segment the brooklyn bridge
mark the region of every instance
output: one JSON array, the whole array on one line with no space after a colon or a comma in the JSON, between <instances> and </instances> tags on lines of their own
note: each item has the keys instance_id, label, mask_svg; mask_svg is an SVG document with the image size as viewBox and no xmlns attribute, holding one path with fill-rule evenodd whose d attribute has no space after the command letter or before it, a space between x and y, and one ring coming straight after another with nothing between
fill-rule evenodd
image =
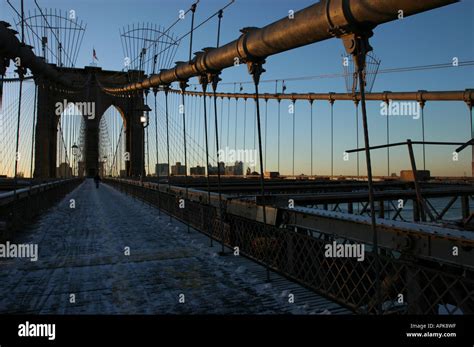
<instances>
[{"instance_id":1,"label":"brooklyn bridge","mask_svg":"<svg viewBox=\"0 0 474 347\"><path fill-rule=\"evenodd\" d=\"M5 0L1 4L0 51L0 313L55 314L417 314L456 315L474 313L474 214L470 208L474 192L473 59L472 2L451 0L399 1L324 0L274 4L231 1L211 2L148 4L138 13L147 18L133 23L126 6L117 11L101 12L107 5L91 9L64 0L64 8L48 8L48 0L23 1Z\"/></svg>"}]
</instances>

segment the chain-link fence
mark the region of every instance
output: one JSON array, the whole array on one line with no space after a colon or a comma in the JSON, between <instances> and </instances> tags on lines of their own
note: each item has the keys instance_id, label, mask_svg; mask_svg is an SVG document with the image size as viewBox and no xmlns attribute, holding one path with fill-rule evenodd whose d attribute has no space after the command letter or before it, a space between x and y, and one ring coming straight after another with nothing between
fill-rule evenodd
<instances>
[{"instance_id":1,"label":"chain-link fence","mask_svg":"<svg viewBox=\"0 0 474 347\"><path fill-rule=\"evenodd\" d=\"M0 219L1 227L4 231L2 238L8 237L11 232L20 228L30 222L44 211L54 205L68 193L78 186L83 180L75 177L74 179L61 180L37 185L31 187L21 188L16 191L11 191L0 194Z\"/></svg>"},{"instance_id":2,"label":"chain-link fence","mask_svg":"<svg viewBox=\"0 0 474 347\"><path fill-rule=\"evenodd\" d=\"M180 220L232 248L238 247L240 253L297 282L351 309L356 313L369 314L380 312L384 314L402 313L409 314L472 314L474 310L474 270L467 267L463 268L437 261L428 261L388 249L382 249L377 257L372 251L370 244L363 244L364 253L363 260L353 257L326 257L327 245L334 243L345 245L363 246L358 242L332 234L306 230L297 226L281 228L227 213L219 214L219 209L204 202L185 200L185 208L180 208L179 200L183 197L146 187L137 182L109 180L110 184L125 192L160 208Z\"/></svg>"}]
</instances>

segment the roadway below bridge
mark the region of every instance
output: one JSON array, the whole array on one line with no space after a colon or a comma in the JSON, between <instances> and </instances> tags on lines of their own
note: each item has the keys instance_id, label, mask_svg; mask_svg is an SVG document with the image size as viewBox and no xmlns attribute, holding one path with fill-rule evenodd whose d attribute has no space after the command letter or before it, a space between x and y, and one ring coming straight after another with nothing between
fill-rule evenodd
<instances>
[{"instance_id":1,"label":"roadway below bridge","mask_svg":"<svg viewBox=\"0 0 474 347\"><path fill-rule=\"evenodd\" d=\"M18 232L10 242L15 245L24 244L38 244L38 261L32 261L26 258L0 258L0 313L55 314L345 314L350 311L272 272L270 283L266 282L266 270L261 266L241 256L219 256L220 245L216 242L210 247L208 238L193 229L188 233L185 225L163 214L159 215L158 210L120 192L103 183L97 190L91 180L86 180L28 229Z\"/></svg>"}]
</instances>

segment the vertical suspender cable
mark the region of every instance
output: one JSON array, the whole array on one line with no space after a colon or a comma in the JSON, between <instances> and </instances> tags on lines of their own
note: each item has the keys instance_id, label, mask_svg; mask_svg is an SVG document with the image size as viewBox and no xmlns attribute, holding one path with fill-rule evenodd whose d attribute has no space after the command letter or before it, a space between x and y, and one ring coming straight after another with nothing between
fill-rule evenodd
<instances>
[{"instance_id":1,"label":"vertical suspender cable","mask_svg":"<svg viewBox=\"0 0 474 347\"><path fill-rule=\"evenodd\" d=\"M219 116L220 122L220 133L219 131L220 140L221 146L223 142L222 135L223 137L223 117L224 119L223 113L224 101L224 97L221 98L220 109L220 118Z\"/></svg>"},{"instance_id":2,"label":"vertical suspender cable","mask_svg":"<svg viewBox=\"0 0 474 347\"><path fill-rule=\"evenodd\" d=\"M387 148L387 177L391 176L390 175L390 147L388 146L390 143L390 130L389 115L387 112L386 119L386 128ZM386 209L387 213L387 217L390 218L390 203L388 200L386 203L387 204ZM383 201L382 204L386 204Z\"/></svg>"},{"instance_id":3,"label":"vertical suspender cable","mask_svg":"<svg viewBox=\"0 0 474 347\"><path fill-rule=\"evenodd\" d=\"M292 140L292 175L295 176L295 121L296 117L295 106L295 101L294 99L292 100L293 106L293 116L292 129L293 133Z\"/></svg>"},{"instance_id":4,"label":"vertical suspender cable","mask_svg":"<svg viewBox=\"0 0 474 347\"><path fill-rule=\"evenodd\" d=\"M359 148L359 106L358 108L359 102L360 101L356 100L353 102L355 103L356 111L356 148ZM358 151L356 155L357 157L357 175L359 178L360 172L360 166L359 153Z\"/></svg>"},{"instance_id":5,"label":"vertical suspender cable","mask_svg":"<svg viewBox=\"0 0 474 347\"><path fill-rule=\"evenodd\" d=\"M202 86L203 93L204 127L205 142L206 160L207 187L208 195L208 234L210 238L210 247L213 247L213 237L211 233L211 212L210 214L211 206L211 197L209 168L209 156L208 135L207 116L206 97L207 85L208 83L207 76L203 75L200 78L200 82Z\"/></svg>"},{"instance_id":6,"label":"vertical suspender cable","mask_svg":"<svg viewBox=\"0 0 474 347\"><path fill-rule=\"evenodd\" d=\"M279 157L280 143L279 139L280 125L280 100L279 98L277 99L278 103L278 116L277 123L278 121L277 128L277 170L279 173ZM275 83L275 94L277 94L278 88L278 80L276 80Z\"/></svg>"},{"instance_id":7,"label":"vertical suspender cable","mask_svg":"<svg viewBox=\"0 0 474 347\"><path fill-rule=\"evenodd\" d=\"M21 114L22 91L23 87L24 68L20 65L17 69L17 72L19 76L19 91L18 106L17 123L15 155L14 178L14 195L16 200L17 194L17 186L18 162L20 158L18 151L19 151L20 126ZM25 43L24 38L25 40L24 29L24 1L22 0L21 3L21 40L23 45Z\"/></svg>"},{"instance_id":8,"label":"vertical suspender cable","mask_svg":"<svg viewBox=\"0 0 474 347\"><path fill-rule=\"evenodd\" d=\"M62 114L59 116L57 127L57 132L56 143L57 153L56 157L59 165L61 164L62 160L62 147L60 142L61 140L62 134L61 130ZM100 128L99 130L99 146L100 144ZM59 145L58 144L59 141Z\"/></svg>"},{"instance_id":9,"label":"vertical suspender cable","mask_svg":"<svg viewBox=\"0 0 474 347\"><path fill-rule=\"evenodd\" d=\"M73 120L73 114L70 113L72 112L68 112L69 122L69 126L68 133L69 131L68 140L68 150L69 154L68 155L69 161L71 161L72 155L72 138Z\"/></svg>"},{"instance_id":10,"label":"vertical suspender cable","mask_svg":"<svg viewBox=\"0 0 474 347\"><path fill-rule=\"evenodd\" d=\"M165 94L165 102L166 124L166 131L167 153L167 164L168 162L167 169L168 190L168 194L171 195L170 168L171 170L170 163L170 158L169 137L169 117L168 98L169 86L165 86L164 90ZM169 210L169 216L170 222L172 221L172 217L171 208Z\"/></svg>"},{"instance_id":11,"label":"vertical suspender cable","mask_svg":"<svg viewBox=\"0 0 474 347\"><path fill-rule=\"evenodd\" d=\"M268 125L267 127L268 121L268 100L269 99L265 98L265 140L264 144L265 152L265 168L267 168L267 143Z\"/></svg>"},{"instance_id":12,"label":"vertical suspender cable","mask_svg":"<svg viewBox=\"0 0 474 347\"><path fill-rule=\"evenodd\" d=\"M156 171L158 187L158 211L159 217L157 218L160 218L161 212L161 201L160 178L160 169L159 162L158 139L158 128L157 105L157 96L158 88L154 86L153 90L154 98L154 106L155 140L156 162L155 172ZM154 59L153 72L155 71L155 65L157 60L157 56L155 53Z\"/></svg>"},{"instance_id":13,"label":"vertical suspender cable","mask_svg":"<svg viewBox=\"0 0 474 347\"><path fill-rule=\"evenodd\" d=\"M68 116L69 112L68 110L66 111L65 109L63 116L62 116L64 119L64 125L63 132L64 130L63 136L65 151L65 157L66 159L67 149L68 151L67 144L67 135L69 124ZM67 177L67 170L64 171L64 176Z\"/></svg>"},{"instance_id":14,"label":"vertical suspender cable","mask_svg":"<svg viewBox=\"0 0 474 347\"><path fill-rule=\"evenodd\" d=\"M280 140L281 122L281 99L279 99L277 100L278 104L278 125L277 138L278 136L277 143L278 143L277 148L277 170L280 174Z\"/></svg>"},{"instance_id":15,"label":"vertical suspender cable","mask_svg":"<svg viewBox=\"0 0 474 347\"><path fill-rule=\"evenodd\" d=\"M180 81L181 95L182 118L183 124L183 138L184 156L185 178L185 199L187 204L188 196L189 196L188 191L188 173L187 154L186 131L186 127L185 104L185 95L184 93L187 86L187 80L182 80L184 81ZM192 56L193 39L194 27L194 22L195 14L197 3L193 3L191 7L192 14L190 35L189 56L189 60L191 60ZM187 230L188 234L190 231L190 227L189 222L186 217Z\"/></svg>"},{"instance_id":16,"label":"vertical suspender cable","mask_svg":"<svg viewBox=\"0 0 474 347\"><path fill-rule=\"evenodd\" d=\"M244 98L244 114L243 131L243 148L245 151L246 147L246 114L247 108L246 104L247 100L248 99Z\"/></svg>"},{"instance_id":17,"label":"vertical suspender cable","mask_svg":"<svg viewBox=\"0 0 474 347\"><path fill-rule=\"evenodd\" d=\"M378 237L376 228L375 209L374 193L372 176L372 172L368 126L366 106L365 97L365 88L364 75L363 73L364 67L359 68L359 77L361 96L361 102L363 122L364 131L365 147L367 167L368 184L369 192L369 201L371 212L371 222L373 234L373 252L376 258L376 286L377 304L380 304L380 267L378 243Z\"/></svg>"},{"instance_id":18,"label":"vertical suspender cable","mask_svg":"<svg viewBox=\"0 0 474 347\"><path fill-rule=\"evenodd\" d=\"M255 108L254 116L253 133L253 148L251 149L256 150L256 131L257 123L256 110Z\"/></svg>"},{"instance_id":19,"label":"vertical suspender cable","mask_svg":"<svg viewBox=\"0 0 474 347\"><path fill-rule=\"evenodd\" d=\"M390 176L390 147L388 146L390 143L389 117L387 113L386 120L386 130L387 148L387 176Z\"/></svg>"},{"instance_id":20,"label":"vertical suspender cable","mask_svg":"<svg viewBox=\"0 0 474 347\"><path fill-rule=\"evenodd\" d=\"M238 116L238 103L239 99L236 96L236 103L235 116L235 120L234 137L234 150L237 150L237 134ZM239 92L242 92L243 88L242 85L240 85ZM245 108L245 105L244 106Z\"/></svg>"},{"instance_id":21,"label":"vertical suspender cable","mask_svg":"<svg viewBox=\"0 0 474 347\"><path fill-rule=\"evenodd\" d=\"M420 101L421 112L422 128L422 139L423 143L422 147L423 155L423 170L426 170L425 145L425 132L424 113L424 109L425 103L424 101Z\"/></svg>"},{"instance_id":22,"label":"vertical suspender cable","mask_svg":"<svg viewBox=\"0 0 474 347\"><path fill-rule=\"evenodd\" d=\"M187 81L182 81L180 82L181 92L182 114L183 128L183 136L184 156L185 178L185 196L187 202L188 200L188 173L187 152L186 129L185 103L185 93L184 93L187 86ZM187 218L185 218L188 234L190 231L190 226L189 222ZM186 207L185 210L186 212Z\"/></svg>"},{"instance_id":23,"label":"vertical suspender cable","mask_svg":"<svg viewBox=\"0 0 474 347\"><path fill-rule=\"evenodd\" d=\"M359 148L359 101L355 96L355 92L354 94L354 102L356 110L355 116L356 120L356 148ZM356 164L357 168L357 178L359 181L360 177L360 163L359 150L356 154L356 158L357 162ZM357 205L357 209L359 213L360 211L360 204L358 201Z\"/></svg>"},{"instance_id":24,"label":"vertical suspender cable","mask_svg":"<svg viewBox=\"0 0 474 347\"><path fill-rule=\"evenodd\" d=\"M311 157L311 164L310 175L313 176L313 100L310 100L310 145L311 151L310 149Z\"/></svg>"},{"instance_id":25,"label":"vertical suspender cable","mask_svg":"<svg viewBox=\"0 0 474 347\"><path fill-rule=\"evenodd\" d=\"M215 137L216 147L217 169L218 196L219 204L220 233L221 241L221 250L220 255L225 255L224 241L223 214L222 198L221 185L221 170L219 149L218 117L216 92L218 83L220 81L219 74L221 73L213 73L211 79L212 77L212 81L213 97L214 105ZM216 47L219 47L220 42L220 38L221 22L223 15L223 11L219 9L218 19L217 40ZM222 116L222 106L221 108L221 118Z\"/></svg>"},{"instance_id":26,"label":"vertical suspender cable","mask_svg":"<svg viewBox=\"0 0 474 347\"><path fill-rule=\"evenodd\" d=\"M35 85L34 94L33 112L33 116L32 135L31 145L30 164L30 169L31 187L33 184L33 168L34 150L35 136L36 116L36 112L37 94L38 88L36 84Z\"/></svg>"},{"instance_id":27,"label":"vertical suspender cable","mask_svg":"<svg viewBox=\"0 0 474 347\"><path fill-rule=\"evenodd\" d=\"M219 144L218 123L217 100L216 93L217 85L219 80L218 73L211 76L212 80L213 95L214 109L215 134L216 149L217 165L217 182L219 205L219 222L221 234L221 250L220 255L225 255L224 242L223 213L222 203L221 180L221 170L219 150Z\"/></svg>"},{"instance_id":28,"label":"vertical suspender cable","mask_svg":"<svg viewBox=\"0 0 474 347\"><path fill-rule=\"evenodd\" d=\"M260 79L261 74L265 71L261 65L265 62L263 61L259 62L253 62L249 63L249 70L252 75L255 87L255 102L257 119L258 137L259 152L260 170L261 199L262 209L263 214L264 232L266 231L267 227L266 209L265 194L264 169L263 154L262 145L261 122L260 118L259 95L259 91L258 87ZM266 274L267 272L267 281L271 280L270 279L269 265L270 263L269 259L267 259Z\"/></svg>"},{"instance_id":29,"label":"vertical suspender cable","mask_svg":"<svg viewBox=\"0 0 474 347\"><path fill-rule=\"evenodd\" d=\"M236 101L235 110L235 117L234 134L234 150L237 150L237 133L238 115L238 104L239 100L236 96L235 101Z\"/></svg>"},{"instance_id":30,"label":"vertical suspender cable","mask_svg":"<svg viewBox=\"0 0 474 347\"><path fill-rule=\"evenodd\" d=\"M227 147L230 147L230 137L229 133L230 123L230 96L229 99L229 114L227 120ZM235 98L235 118L237 118L237 98ZM235 82L234 84L234 95L235 93ZM234 150L237 150L236 146L235 148L234 146Z\"/></svg>"},{"instance_id":31,"label":"vertical suspender cable","mask_svg":"<svg viewBox=\"0 0 474 347\"><path fill-rule=\"evenodd\" d=\"M373 234L373 246L372 250L375 260L375 274L376 312L380 313L382 308L381 297L380 270L380 265L378 241L377 228L375 213L375 205L371 158L367 115L365 93L365 84L366 54L371 48L368 41L369 35L363 35L359 36L354 34L353 36L346 37L346 39L351 40L352 46L351 50L347 47L351 46L345 42L346 49L350 50L356 64L357 74L359 85L361 100L362 119L363 123L365 151L368 183L368 194L371 213L371 227Z\"/></svg>"},{"instance_id":32,"label":"vertical suspender cable","mask_svg":"<svg viewBox=\"0 0 474 347\"><path fill-rule=\"evenodd\" d=\"M149 152L150 151L149 144L149 134L148 127L145 128L146 134L146 140L145 149L147 157L147 168L144 173L145 179L146 177L146 176L150 174L150 169Z\"/></svg>"},{"instance_id":33,"label":"vertical suspender cable","mask_svg":"<svg viewBox=\"0 0 474 347\"><path fill-rule=\"evenodd\" d=\"M227 99L228 101L227 124L226 142L226 146L229 147L229 132L230 116L231 108L230 110L231 99L229 96Z\"/></svg>"},{"instance_id":34,"label":"vertical suspender cable","mask_svg":"<svg viewBox=\"0 0 474 347\"><path fill-rule=\"evenodd\" d=\"M330 106L331 112L330 110L331 122L331 179L333 178L334 174L334 101L331 97L330 102Z\"/></svg>"},{"instance_id":35,"label":"vertical suspender cable","mask_svg":"<svg viewBox=\"0 0 474 347\"><path fill-rule=\"evenodd\" d=\"M223 15L223 11L221 8L218 12L218 23L217 34L216 47L218 48L220 45L220 41L221 23ZM221 119L220 132L220 136L222 136L222 128L223 120L222 122L223 114L223 105L224 99L222 96L221 103L221 110L220 115ZM221 141L222 143L222 139L221 137ZM217 128L216 131L217 133ZM218 165L219 167L219 162Z\"/></svg>"}]
</instances>

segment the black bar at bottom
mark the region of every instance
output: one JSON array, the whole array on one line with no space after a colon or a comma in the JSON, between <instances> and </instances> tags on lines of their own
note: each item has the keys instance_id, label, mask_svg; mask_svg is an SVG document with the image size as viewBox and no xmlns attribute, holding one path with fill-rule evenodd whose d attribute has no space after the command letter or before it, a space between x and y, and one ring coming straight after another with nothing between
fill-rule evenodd
<instances>
[{"instance_id":1,"label":"black bar at bottom","mask_svg":"<svg viewBox=\"0 0 474 347\"><path fill-rule=\"evenodd\" d=\"M280 341L284 338L294 346L306 345L339 346L341 342L352 345L359 345L402 346L409 345L472 346L474 341L473 327L474 323L474 315L458 316L336 316L328 315L294 316L281 315L271 316L204 316L198 315L172 316L75 316L1 315L0 320L0 346L4 347L28 345L39 346L67 346L78 345L91 346L100 341L106 341L110 347L112 341L119 341L122 346L131 341L133 346L158 345L176 345L186 339L194 345L199 340L206 342L216 341L216 332L246 346L254 345L260 336L265 339L267 346L270 340ZM19 331L26 323L30 328L32 324L55 324L55 333L54 340L50 340L46 337L19 337Z\"/></svg>"}]
</instances>

